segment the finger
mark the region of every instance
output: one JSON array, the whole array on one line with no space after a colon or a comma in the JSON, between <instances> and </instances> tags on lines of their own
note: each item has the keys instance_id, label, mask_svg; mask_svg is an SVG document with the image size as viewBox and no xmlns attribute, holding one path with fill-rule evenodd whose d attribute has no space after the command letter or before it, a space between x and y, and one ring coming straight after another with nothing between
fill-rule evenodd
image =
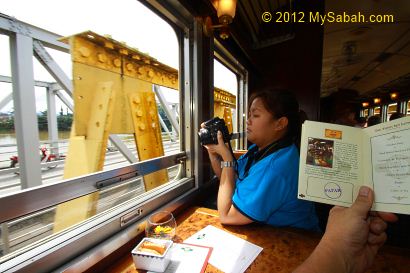
<instances>
[{"instance_id":1,"label":"finger","mask_svg":"<svg viewBox=\"0 0 410 273\"><path fill-rule=\"evenodd\" d=\"M366 219L369 211L372 206L372 205L374 197L373 191L368 187L364 186L361 187L360 188L359 193L355 201L352 205L351 208L353 212L354 213L359 216L360 216L364 219Z\"/></svg>"},{"instance_id":2,"label":"finger","mask_svg":"<svg viewBox=\"0 0 410 273\"><path fill-rule=\"evenodd\" d=\"M371 216L378 217L378 215L377 211L372 211L368 214Z\"/></svg>"},{"instance_id":3,"label":"finger","mask_svg":"<svg viewBox=\"0 0 410 273\"><path fill-rule=\"evenodd\" d=\"M207 145L203 145L207 150L212 151L214 150L214 146L216 145L208 144Z\"/></svg>"},{"instance_id":4,"label":"finger","mask_svg":"<svg viewBox=\"0 0 410 273\"><path fill-rule=\"evenodd\" d=\"M387 237L386 233L383 232L383 233L377 235L372 233L369 233L368 239L368 243L375 245L382 245L386 241Z\"/></svg>"},{"instance_id":5,"label":"finger","mask_svg":"<svg viewBox=\"0 0 410 273\"><path fill-rule=\"evenodd\" d=\"M394 222L398 221L398 219L397 215L393 214L394 213L382 212L377 212L378 216L384 220L385 221L390 222Z\"/></svg>"},{"instance_id":6,"label":"finger","mask_svg":"<svg viewBox=\"0 0 410 273\"><path fill-rule=\"evenodd\" d=\"M224 142L223 137L221 131L218 131L217 136L218 140L218 144L224 144Z\"/></svg>"},{"instance_id":7,"label":"finger","mask_svg":"<svg viewBox=\"0 0 410 273\"><path fill-rule=\"evenodd\" d=\"M373 233L378 235L384 232L387 228L387 223L380 218L378 217L372 217L370 224L370 231Z\"/></svg>"}]
</instances>

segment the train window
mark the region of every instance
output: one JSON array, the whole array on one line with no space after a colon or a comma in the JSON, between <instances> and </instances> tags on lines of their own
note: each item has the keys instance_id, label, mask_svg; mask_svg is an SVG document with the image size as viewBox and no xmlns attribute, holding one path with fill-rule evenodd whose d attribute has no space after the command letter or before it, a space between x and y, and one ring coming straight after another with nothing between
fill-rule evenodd
<instances>
[{"instance_id":1,"label":"train window","mask_svg":"<svg viewBox=\"0 0 410 273\"><path fill-rule=\"evenodd\" d=\"M233 149L239 150L243 150L247 148L246 133L247 106L248 88L248 72L246 68L244 68L238 60L234 58L218 40L214 39L215 46L214 57L214 86L215 90L214 95L214 115L222 117L222 110L228 114L230 109L232 116L232 145ZM223 92L227 93L225 97L223 96ZM224 101L220 98L223 98L227 101ZM220 92L221 96L218 98Z\"/></svg>"},{"instance_id":2,"label":"train window","mask_svg":"<svg viewBox=\"0 0 410 273\"><path fill-rule=\"evenodd\" d=\"M63 174L69 172L64 178L73 177L97 171L114 169L138 161L179 151L179 123L178 60L178 42L173 28L138 2L130 0L128 4L138 10L146 9L136 17L131 8L126 10L96 1L89 1L81 4L82 9L75 9L73 4L67 4L66 8L72 12L61 13L56 10L63 8L50 1L45 3L51 10L43 10L37 5L30 3L23 4L31 6L23 10L17 1L5 6L3 11L35 26L67 36L90 30L104 36L98 42L107 43L118 40L112 55L95 54L100 63L105 58L106 62L113 61L128 48L128 57L141 59L125 64L133 72L143 74L155 84L141 84L140 77L128 73L125 86L118 87L122 82L115 83L111 95L117 100L111 108L103 109L104 114L98 114L100 119L104 119L108 116L114 116L109 127L96 120L94 125L116 136L109 138L105 135L96 136L96 140L102 142L102 147L94 151L103 155L98 158L100 166L88 168L82 171L70 170L64 160L68 155L72 120L76 121L77 135L87 137L86 129L93 130L81 124L89 121L91 114L87 114L92 102L81 93L91 85L95 85L97 81L114 80L122 75L116 75L115 67L105 67L112 75L95 74L101 67L94 67L88 63L90 72L77 72L82 67L73 55L73 67L70 54L35 44L36 55L33 59L34 80L36 81L35 104L34 109L37 114L40 144L37 149L40 156L42 172L41 177L42 185L63 180ZM0 160L2 167L17 167L17 170L8 170L8 179L14 187L9 187L8 192L37 185L28 181L27 185L15 186L20 180L18 157L17 143L16 131L6 129L7 124L0 124L3 129L0 144L9 147ZM139 87L138 93L151 95L146 98L153 99L150 109L136 109L132 110L144 113L134 119L127 105L133 84ZM12 89L10 66L7 41L2 40L1 55L6 57L0 71L4 74L3 83L10 94ZM74 80L74 94L78 93L74 100L86 102L76 104L78 114L73 115L72 110L74 101L65 94L63 87L57 84L64 77ZM51 76L50 68L39 63L47 61L40 57L42 52L62 70L63 75ZM0 110L14 129L14 103L9 103ZM101 12L93 14L94 23L91 27L86 19L97 4ZM95 81L87 81L87 73L92 73L100 77ZM138 132L150 132L151 136L148 140L142 138ZM160 140L155 146L148 142L155 137ZM152 145L156 150L150 149L149 153L141 146ZM124 25L136 25L140 27L125 30ZM112 15L110 20L106 20L103 10ZM91 37L85 43L90 42L92 35L88 34L79 36ZM101 51L96 41L92 46ZM167 41L164 51L161 41ZM102 148L106 149L107 154L100 152ZM43 12L48 15L37 16ZM118 95L125 92L127 96ZM78 78L72 78L74 73ZM71 16L75 11L76 17ZM139 65L143 61L144 66Z\"/></svg>"},{"instance_id":3,"label":"train window","mask_svg":"<svg viewBox=\"0 0 410 273\"><path fill-rule=\"evenodd\" d=\"M63 2L56 5L55 1L44 1L41 5L25 1L14 1L2 6L3 21L22 28L23 33L17 33L10 43L12 47L19 43L19 34L23 34L23 38L34 50L33 69L32 82L36 85L33 105L29 107L37 118L38 130L34 125L32 138L41 140L32 149L34 161L40 156L39 162L30 163L26 152L18 151L17 146L28 143L19 133L29 131L19 130L18 120L13 116L16 111L26 111L20 100L5 104L3 97L0 106L0 129L2 133L8 128L3 126L5 121L13 123L16 119L15 131L10 130L0 137L0 163L4 165L0 171L1 181L8 181L0 185L0 203L9 207L16 206L0 217L1 228L0 263L9 262L26 251L69 241L68 235L78 238L84 229L99 229L91 236L102 237L124 227L161 205L194 188L192 160L187 160L187 154L194 144L190 134L184 134L185 124L193 124L191 109L182 110L184 104L189 105L193 97L190 92L191 68L184 69L194 54L191 47L193 35L185 35L193 26L182 28L186 21L176 23L176 19L167 21L164 12L155 13L138 1L127 0L119 5L114 5L108 1ZM6 85L11 95L13 73L1 66L1 86ZM8 36L0 42L2 58L7 51ZM15 51L10 60L13 67L13 58L17 59L22 52ZM81 248L87 249L91 243L81 240ZM26 174L34 174L40 179L28 179ZM62 38L49 43L52 38Z\"/></svg>"},{"instance_id":4,"label":"train window","mask_svg":"<svg viewBox=\"0 0 410 273\"><path fill-rule=\"evenodd\" d=\"M381 107L379 106L377 107L375 107L374 110L374 115L381 115Z\"/></svg>"},{"instance_id":5,"label":"train window","mask_svg":"<svg viewBox=\"0 0 410 273\"><path fill-rule=\"evenodd\" d=\"M238 132L238 104L237 100L238 94L238 83L237 76L230 70L225 66L215 59L214 62L214 116L224 119L230 133ZM233 147L236 147L236 140L234 140L232 144Z\"/></svg>"},{"instance_id":6,"label":"train window","mask_svg":"<svg viewBox=\"0 0 410 273\"><path fill-rule=\"evenodd\" d=\"M407 104L407 116L409 116L410 114L410 101L408 101Z\"/></svg>"},{"instance_id":7,"label":"train window","mask_svg":"<svg viewBox=\"0 0 410 273\"><path fill-rule=\"evenodd\" d=\"M391 113L392 114L396 112L397 112L397 103L392 103L394 104L390 104L388 105L387 114L387 120L390 120Z\"/></svg>"}]
</instances>

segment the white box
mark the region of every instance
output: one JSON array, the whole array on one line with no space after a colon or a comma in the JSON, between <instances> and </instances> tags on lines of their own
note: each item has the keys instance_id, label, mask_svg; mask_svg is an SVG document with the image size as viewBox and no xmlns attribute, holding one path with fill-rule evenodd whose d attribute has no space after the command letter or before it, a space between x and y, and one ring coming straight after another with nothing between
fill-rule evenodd
<instances>
[{"instance_id":1,"label":"white box","mask_svg":"<svg viewBox=\"0 0 410 273\"><path fill-rule=\"evenodd\" d=\"M158 239L150 238L145 237L132 251L132 255L134 263L137 269L141 269L146 270L158 272L164 272L168 265L170 261L169 250L173 243L171 240ZM163 255L158 255L151 253L142 252L138 251L138 250L143 243L148 241L149 242L162 244L166 246L166 249Z\"/></svg>"}]
</instances>

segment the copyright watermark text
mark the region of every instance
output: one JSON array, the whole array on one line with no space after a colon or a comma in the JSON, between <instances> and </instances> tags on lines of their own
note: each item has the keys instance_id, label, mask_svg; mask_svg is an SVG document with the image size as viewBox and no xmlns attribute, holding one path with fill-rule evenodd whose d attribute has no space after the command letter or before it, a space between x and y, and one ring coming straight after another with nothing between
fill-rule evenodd
<instances>
[{"instance_id":1,"label":"copyright watermark text","mask_svg":"<svg viewBox=\"0 0 410 273\"><path fill-rule=\"evenodd\" d=\"M264 12L261 16L262 21L266 23L272 22L275 23L318 23L322 25L326 23L394 23L394 15L390 14L372 14L368 15L361 12L351 13L344 12L342 13L328 12L324 14L320 14L319 12L273 12L275 13L268 12Z\"/></svg>"}]
</instances>

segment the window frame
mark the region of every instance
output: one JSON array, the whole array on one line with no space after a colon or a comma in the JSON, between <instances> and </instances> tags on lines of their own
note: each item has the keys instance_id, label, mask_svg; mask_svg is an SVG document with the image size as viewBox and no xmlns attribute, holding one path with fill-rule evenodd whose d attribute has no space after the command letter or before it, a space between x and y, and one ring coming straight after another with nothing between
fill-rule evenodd
<instances>
[{"instance_id":1,"label":"window frame","mask_svg":"<svg viewBox=\"0 0 410 273\"><path fill-rule=\"evenodd\" d=\"M247 118L248 96L248 72L234 56L214 37L214 58L216 59L223 65L233 72L237 77L238 84L237 101L237 107L236 111L237 117L237 124L238 132L234 132L231 139L238 139L235 149L240 150L247 149L246 122Z\"/></svg>"},{"instance_id":2,"label":"window frame","mask_svg":"<svg viewBox=\"0 0 410 273\"><path fill-rule=\"evenodd\" d=\"M91 256L81 256L81 254L94 247L107 250L108 245L110 252L122 246L124 238L128 239L142 231L141 224L146 216L156 210L166 208L173 211L187 198L197 191L204 183L201 168L201 147L195 132L199 129L202 118L202 110L199 96L201 92L202 48L202 24L180 4L173 1L159 1L149 0L141 2L170 24L175 29L180 45L179 49L180 55L179 83L180 97L181 128L180 141L183 152L133 164L119 169L100 172L64 181L60 183L31 188L23 191L0 199L0 204L12 200L14 205L19 204L19 208L2 218L8 220L52 206L58 203L96 191L97 185L102 182L115 183L109 179L117 179L122 176L149 168L148 172L171 165L182 162L184 178L166 184L142 195L131 199L127 202L90 218L79 224L69 228L54 236L42 239L31 246L16 251L11 259L4 260L2 266L5 270L44 271L50 271L59 266L84 269L109 255L108 251L102 254L95 251ZM126 224L122 224L122 220L129 215L137 215ZM46 193L53 193L54 198L43 200ZM113 238L119 237L123 239L113 244Z\"/></svg>"}]
</instances>

